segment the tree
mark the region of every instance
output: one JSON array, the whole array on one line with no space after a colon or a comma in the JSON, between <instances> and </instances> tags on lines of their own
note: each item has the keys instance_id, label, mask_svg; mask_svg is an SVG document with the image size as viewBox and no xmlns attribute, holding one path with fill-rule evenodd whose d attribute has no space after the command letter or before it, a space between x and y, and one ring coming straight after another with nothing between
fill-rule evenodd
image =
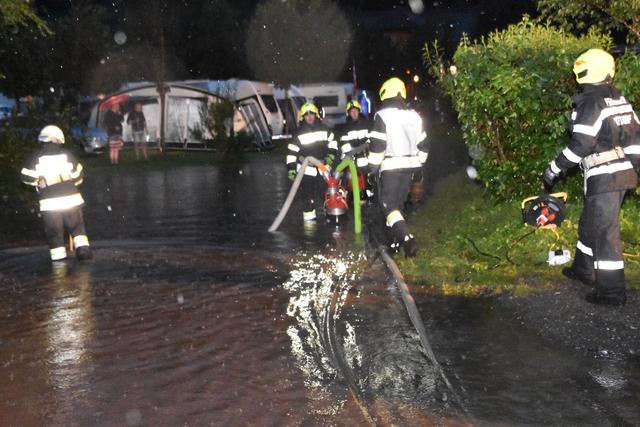
<instances>
[{"instance_id":1,"label":"tree","mask_svg":"<svg viewBox=\"0 0 640 427\"><path fill-rule=\"evenodd\" d=\"M91 81L94 73L104 55L105 47L112 41L107 21L106 11L103 6L80 2L72 2L69 8L61 15L51 20L50 27L54 34L47 39L48 50L46 66L51 84L61 88L69 100L75 101L79 93L92 93Z\"/></svg>"},{"instance_id":2,"label":"tree","mask_svg":"<svg viewBox=\"0 0 640 427\"><path fill-rule=\"evenodd\" d=\"M620 31L629 43L640 41L640 2L636 0L538 0L537 7L541 14L540 19L548 21L572 32L583 33L587 31L589 27L595 26L605 31Z\"/></svg>"},{"instance_id":3,"label":"tree","mask_svg":"<svg viewBox=\"0 0 640 427\"><path fill-rule=\"evenodd\" d=\"M48 32L48 28L42 19L37 15L32 7L31 1L0 0L0 31L4 32L8 28L23 26L30 24L33 24L41 32Z\"/></svg>"},{"instance_id":4,"label":"tree","mask_svg":"<svg viewBox=\"0 0 640 427\"><path fill-rule=\"evenodd\" d=\"M352 37L349 23L338 6L325 0L293 0L285 2L278 0L269 0L257 6L256 11L249 25L245 48L249 64L254 76L260 80L274 82L281 87L286 88L295 83L335 80L345 68L351 47Z\"/></svg>"},{"instance_id":5,"label":"tree","mask_svg":"<svg viewBox=\"0 0 640 427\"><path fill-rule=\"evenodd\" d=\"M16 100L16 108L21 97L38 94L42 91L47 81L45 69L46 45L45 36L37 29L31 26L15 27L11 32L0 34L0 71L0 91L10 96Z\"/></svg>"},{"instance_id":6,"label":"tree","mask_svg":"<svg viewBox=\"0 0 640 427\"><path fill-rule=\"evenodd\" d=\"M35 13L30 1L0 0L0 55L3 59L0 64L0 90L15 97L17 105L19 96L28 94L33 85L29 82L11 80L7 82L7 77L14 69L19 72L24 70L24 62L19 58L25 54L16 50L19 41L29 41L24 50L31 51L40 43L40 38L45 34L49 33L49 29L41 18ZM20 64L6 64L14 60L20 60Z\"/></svg>"}]
</instances>

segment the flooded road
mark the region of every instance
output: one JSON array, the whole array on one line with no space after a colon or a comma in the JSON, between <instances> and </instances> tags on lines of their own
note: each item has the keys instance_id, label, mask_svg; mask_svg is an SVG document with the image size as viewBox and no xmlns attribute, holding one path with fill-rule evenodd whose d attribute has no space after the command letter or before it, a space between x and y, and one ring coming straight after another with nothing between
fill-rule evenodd
<instances>
[{"instance_id":1,"label":"flooded road","mask_svg":"<svg viewBox=\"0 0 640 427\"><path fill-rule=\"evenodd\" d=\"M223 426L482 425L562 424L611 425L640 422L638 366L627 360L614 363L576 357L548 347L527 330L508 321L490 302L447 299L413 289L439 365L428 359L393 283L365 235L357 237L347 228L304 227L299 210L293 209L277 233L267 232L289 189L281 159L265 156L239 167L184 166L163 170L108 169L87 177L81 189L86 201L85 216L95 258L84 264L73 260L51 267L45 246L24 246L0 251L0 418L2 425L109 426L219 425Z\"/></svg>"},{"instance_id":2,"label":"flooded road","mask_svg":"<svg viewBox=\"0 0 640 427\"><path fill-rule=\"evenodd\" d=\"M399 301L391 295L383 267L373 256L363 237L355 238L351 230L303 226L300 215L291 214L277 233L266 232L289 190L280 162L270 159L233 169L197 166L147 172L108 170L102 175L88 176L82 188L86 202L85 217L95 259L84 264L71 260L51 267L45 246L10 248L2 251L0 285L4 291L0 307L0 418L11 425L423 425L455 415L457 408L441 398L445 393L432 366L426 363Z\"/></svg>"}]
</instances>

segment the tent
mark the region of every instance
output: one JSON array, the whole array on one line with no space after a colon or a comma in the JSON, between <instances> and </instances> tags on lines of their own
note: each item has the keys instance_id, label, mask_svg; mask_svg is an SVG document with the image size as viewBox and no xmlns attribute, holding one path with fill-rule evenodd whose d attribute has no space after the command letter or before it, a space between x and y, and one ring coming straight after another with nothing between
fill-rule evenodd
<instances>
[{"instance_id":1,"label":"tent","mask_svg":"<svg viewBox=\"0 0 640 427\"><path fill-rule=\"evenodd\" d=\"M176 146L186 148L204 146L207 141L213 139L210 131L205 123L208 108L212 103L221 102L227 98L211 92L205 89L193 86L185 82L167 82L165 94L165 130L165 146L169 147ZM116 102L121 104L121 110L125 116L125 120L123 124L123 139L127 142L132 140L131 128L126 122L127 115L138 102L142 104L147 124L150 144L159 144L161 117L160 95L156 84L148 82L126 83L119 91L107 96L93 107L87 123L88 128L105 128L104 121L105 112L109 105ZM259 117L249 118L246 113L240 109L235 113L234 121L241 120L252 125L245 126L245 130L252 136L256 145L263 148L271 143L266 122Z\"/></svg>"}]
</instances>

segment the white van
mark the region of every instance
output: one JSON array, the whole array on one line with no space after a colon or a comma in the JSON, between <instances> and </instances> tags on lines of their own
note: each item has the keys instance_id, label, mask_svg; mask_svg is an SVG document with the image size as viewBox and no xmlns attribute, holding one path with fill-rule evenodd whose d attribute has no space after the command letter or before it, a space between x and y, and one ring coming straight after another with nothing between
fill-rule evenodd
<instances>
[{"instance_id":1,"label":"white van","mask_svg":"<svg viewBox=\"0 0 640 427\"><path fill-rule=\"evenodd\" d=\"M287 137L291 136L297 127L298 123L298 113L303 104L306 102L306 98L303 92L296 85L291 85L286 91L280 87L273 86L273 91L277 102L284 117L285 122L284 131Z\"/></svg>"},{"instance_id":2,"label":"white van","mask_svg":"<svg viewBox=\"0 0 640 427\"><path fill-rule=\"evenodd\" d=\"M251 110L252 105L259 107L259 112L262 114L270 129L272 139L278 139L282 137L284 124L284 118L282 113L275 98L273 88L271 84L265 82L237 79L229 79L227 80L188 81L184 82L189 85L200 85L205 84L208 91L221 96L237 103L246 110Z\"/></svg>"},{"instance_id":3,"label":"white van","mask_svg":"<svg viewBox=\"0 0 640 427\"><path fill-rule=\"evenodd\" d=\"M343 82L326 82L324 83L311 83L299 84L298 87L304 94L307 100L314 103L321 111L324 121L328 126L333 127L346 122L346 115L345 110L347 102L352 98L353 92L353 83Z\"/></svg>"}]
</instances>

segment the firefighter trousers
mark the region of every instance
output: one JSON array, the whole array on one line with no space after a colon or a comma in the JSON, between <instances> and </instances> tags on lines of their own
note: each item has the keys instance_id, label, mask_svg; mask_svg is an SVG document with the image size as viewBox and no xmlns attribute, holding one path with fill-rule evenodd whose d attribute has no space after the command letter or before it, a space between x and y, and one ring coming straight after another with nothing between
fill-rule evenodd
<instances>
[{"instance_id":1,"label":"firefighter trousers","mask_svg":"<svg viewBox=\"0 0 640 427\"><path fill-rule=\"evenodd\" d=\"M595 280L597 294L606 297L615 298L622 298L625 294L625 287L624 266L620 234L619 213L626 191L616 191L585 196L584 205L579 222L579 239L572 268L578 275Z\"/></svg>"},{"instance_id":2,"label":"firefighter trousers","mask_svg":"<svg viewBox=\"0 0 640 427\"><path fill-rule=\"evenodd\" d=\"M81 207L72 207L74 208L56 211L43 211L41 212L44 223L44 229L49 244L52 261L66 258L65 233L65 229L72 236L76 247L87 246L89 245L84 223Z\"/></svg>"},{"instance_id":3,"label":"firefighter trousers","mask_svg":"<svg viewBox=\"0 0 640 427\"><path fill-rule=\"evenodd\" d=\"M323 178L319 176L304 175L301 182L299 190L299 195L303 205L303 211L308 213L314 211L323 207L323 203L324 197L323 193L325 187Z\"/></svg>"},{"instance_id":4,"label":"firefighter trousers","mask_svg":"<svg viewBox=\"0 0 640 427\"><path fill-rule=\"evenodd\" d=\"M403 242L405 237L409 235L408 226L402 212L406 200L408 196L411 185L413 170L405 169L401 170L382 171L380 177L380 187L378 190L378 198L381 209L388 227L390 227L390 235L391 239L397 242Z\"/></svg>"}]
</instances>

